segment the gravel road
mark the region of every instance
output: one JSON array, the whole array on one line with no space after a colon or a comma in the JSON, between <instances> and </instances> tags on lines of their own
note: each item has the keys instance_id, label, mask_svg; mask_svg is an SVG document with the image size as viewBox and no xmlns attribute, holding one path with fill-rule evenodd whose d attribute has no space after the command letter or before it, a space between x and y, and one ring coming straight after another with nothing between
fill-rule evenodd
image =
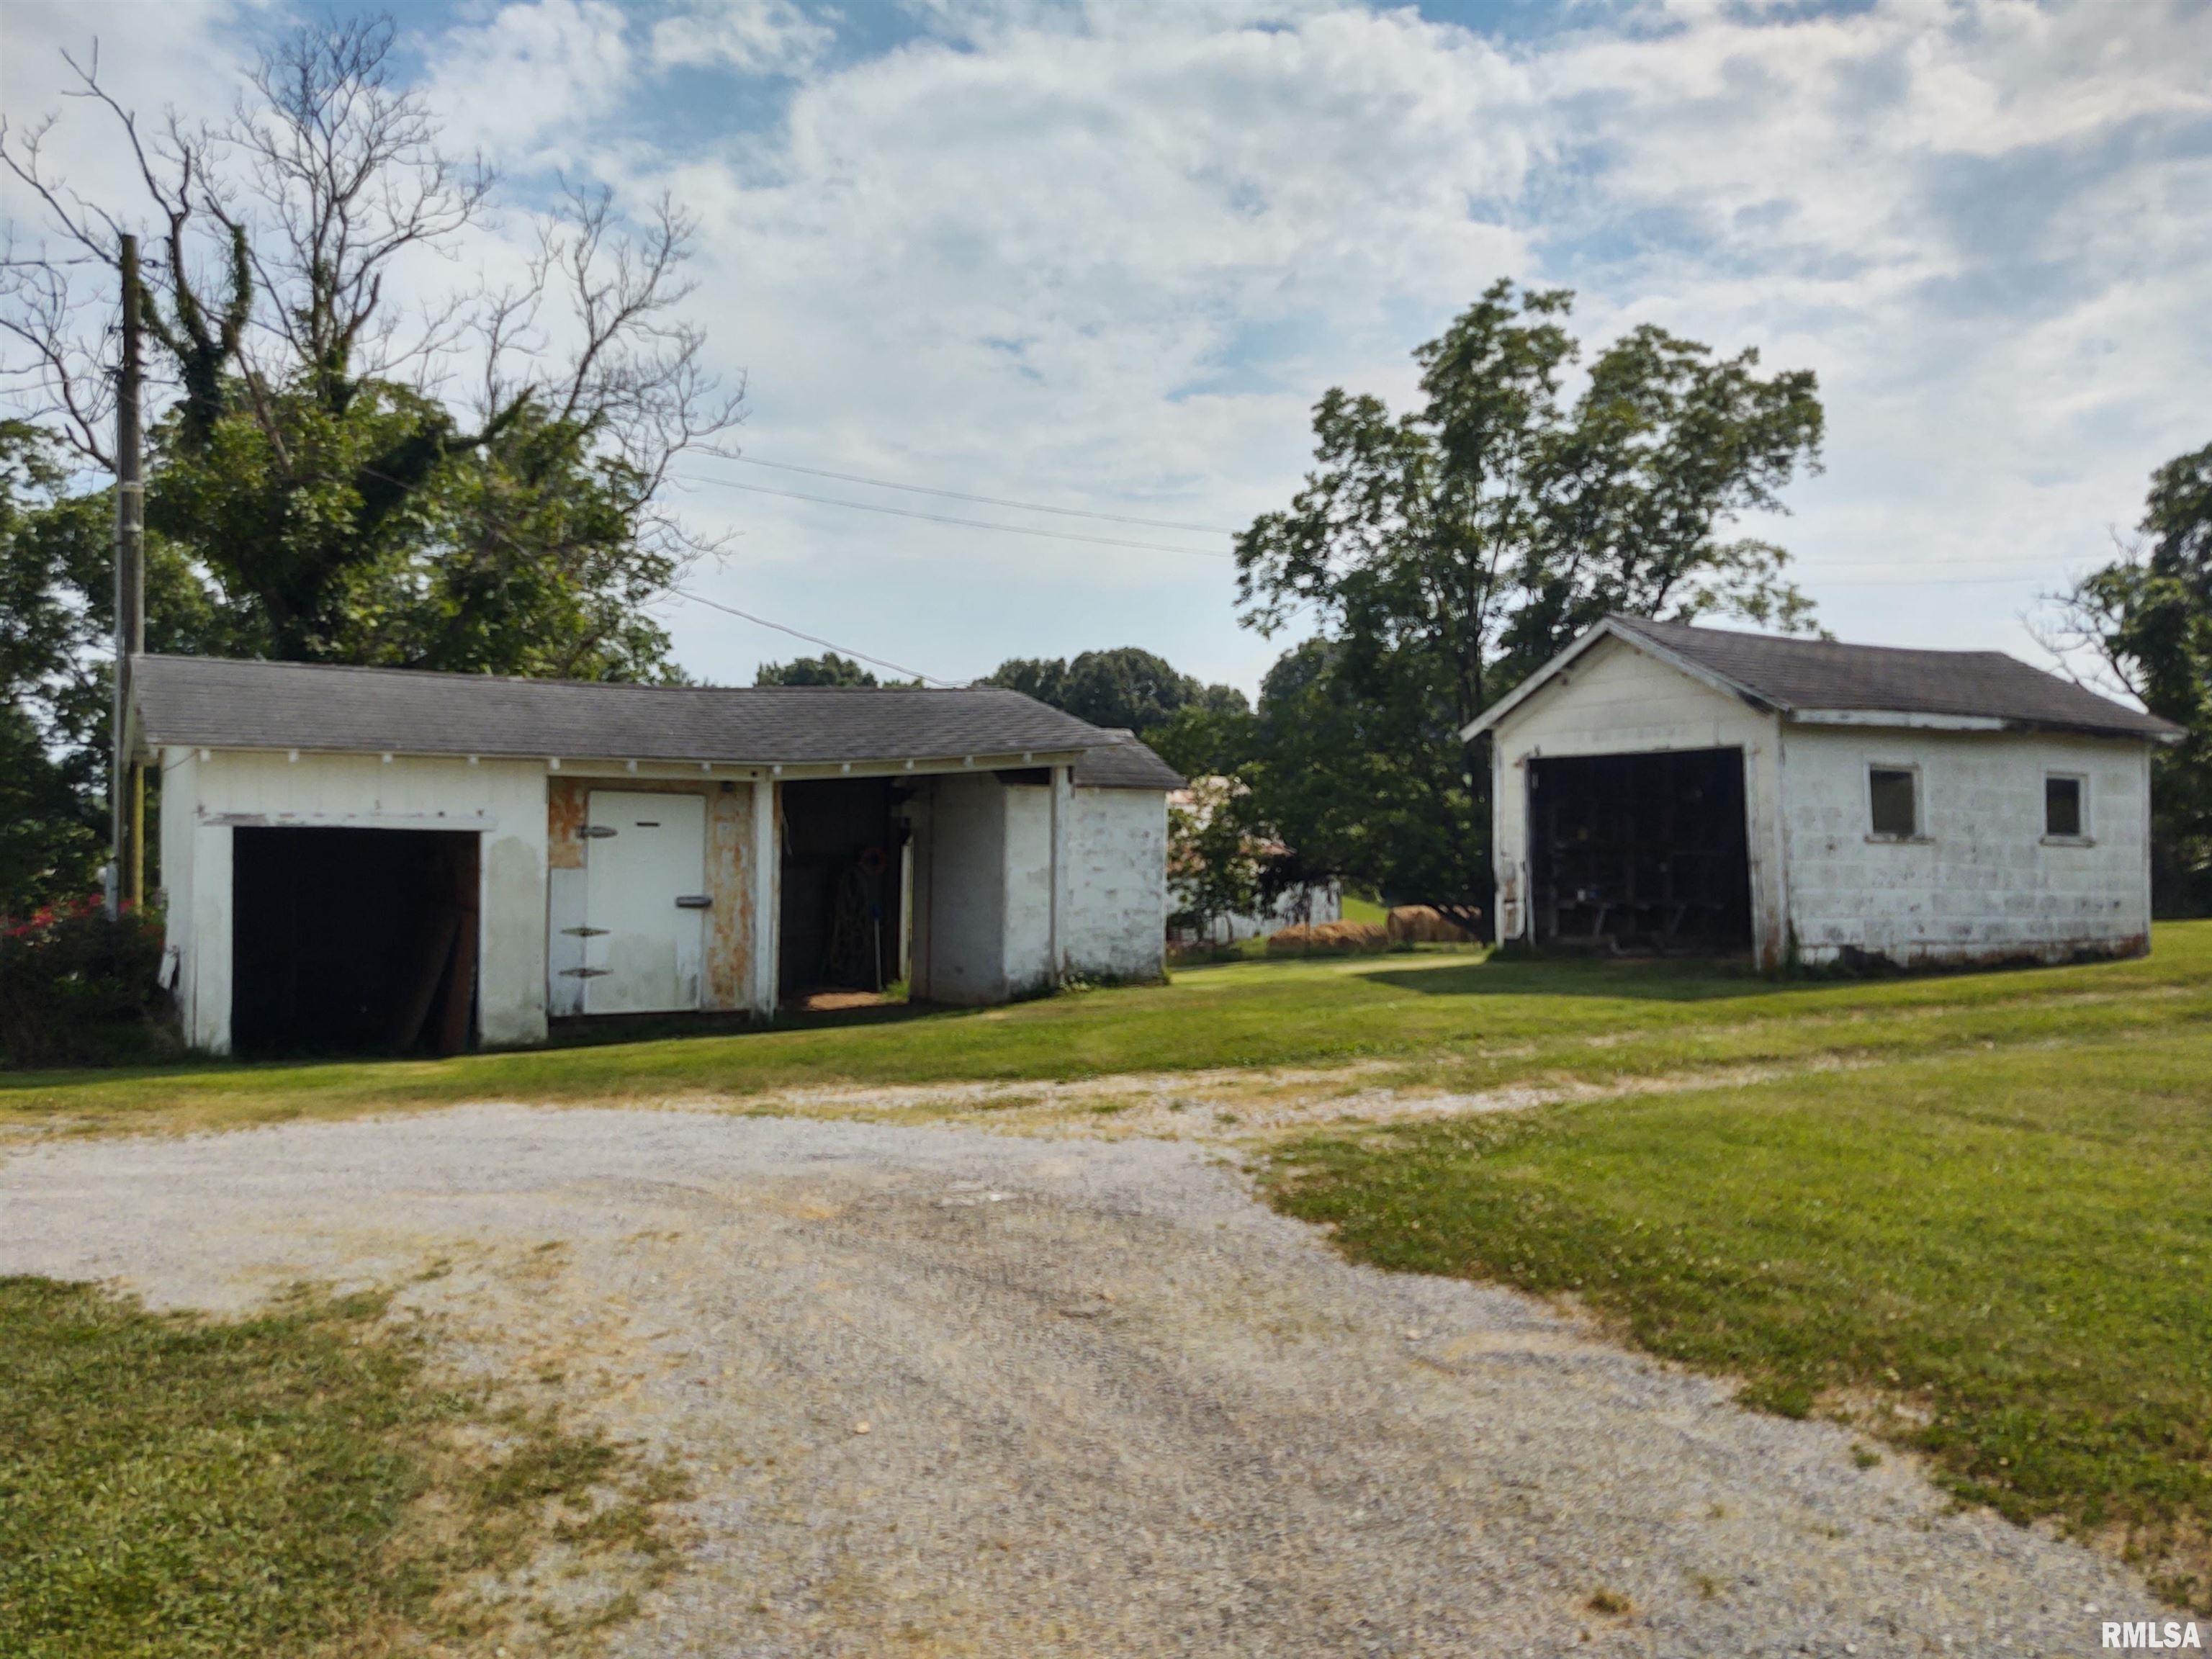
<instances>
[{"instance_id":1,"label":"gravel road","mask_svg":"<svg viewBox=\"0 0 2212 1659\"><path fill-rule=\"evenodd\" d=\"M58 1141L15 1149L0 1167L0 1271L118 1280L159 1304L237 1310L292 1279L394 1285L463 1333L471 1364L553 1377L581 1405L683 1456L696 1476L688 1563L615 1643L629 1655L1307 1656L2087 1654L2104 1618L2153 1616L2141 1586L2087 1551L1948 1506L1899 1459L1857 1468L1845 1431L1744 1413L1720 1387L1621 1352L1524 1297L1454 1281L1383 1274L1340 1261L1320 1234L1261 1207L1216 1154L1194 1145L1005 1137L976 1131L691 1113L482 1108L191 1138Z\"/></svg>"}]
</instances>

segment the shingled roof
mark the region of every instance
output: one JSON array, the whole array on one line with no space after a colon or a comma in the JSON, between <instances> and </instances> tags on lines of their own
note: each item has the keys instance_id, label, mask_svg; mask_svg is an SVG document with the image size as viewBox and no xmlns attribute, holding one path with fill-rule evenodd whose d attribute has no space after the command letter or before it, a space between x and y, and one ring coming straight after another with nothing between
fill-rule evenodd
<instances>
[{"instance_id":1,"label":"shingled roof","mask_svg":"<svg viewBox=\"0 0 2212 1659\"><path fill-rule=\"evenodd\" d=\"M1080 787L1172 791L1184 787L1185 779L1127 728L1101 728L1115 741L1089 750L1073 765L1073 783Z\"/></svg>"},{"instance_id":2,"label":"shingled roof","mask_svg":"<svg viewBox=\"0 0 2212 1659\"><path fill-rule=\"evenodd\" d=\"M2180 728L1997 652L1942 651L1858 645L1741 632L1615 615L1609 617L1469 728L1468 736L1488 728L1575 658L1606 636L1642 644L1755 704L1796 718L1832 714L1941 718L1998 722L2007 728L2167 741L2180 734Z\"/></svg>"},{"instance_id":3,"label":"shingled roof","mask_svg":"<svg viewBox=\"0 0 2212 1659\"><path fill-rule=\"evenodd\" d=\"M220 748L775 764L896 762L1110 751L1109 769L1142 764L1123 751L1143 747L1009 689L647 686L150 654L135 660L133 698L143 743ZM1112 787L1172 788L1181 780L1168 780Z\"/></svg>"}]
</instances>

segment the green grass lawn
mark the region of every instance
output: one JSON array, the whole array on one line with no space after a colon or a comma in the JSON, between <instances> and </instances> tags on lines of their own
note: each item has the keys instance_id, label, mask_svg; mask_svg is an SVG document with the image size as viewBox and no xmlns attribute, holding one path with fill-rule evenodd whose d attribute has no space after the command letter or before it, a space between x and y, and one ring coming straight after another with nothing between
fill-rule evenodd
<instances>
[{"instance_id":1,"label":"green grass lawn","mask_svg":"<svg viewBox=\"0 0 2212 1659\"><path fill-rule=\"evenodd\" d=\"M427 1374L422 1342L381 1321L381 1298L297 1296L242 1321L154 1313L88 1285L0 1278L0 1650L21 1659L184 1659L184 1656L414 1652L490 1651L514 1626L515 1603L498 1613L453 1594L471 1575L512 1568L544 1542L650 1560L665 1551L650 1515L665 1480L598 1436L565 1431L548 1412L496 1406L484 1390L438 1385ZM540 1624L526 1632L540 1644L628 1612L617 1601L560 1631Z\"/></svg>"},{"instance_id":2,"label":"green grass lawn","mask_svg":"<svg viewBox=\"0 0 2212 1659\"><path fill-rule=\"evenodd\" d=\"M722 1036L671 1037L427 1060L187 1065L150 1071L0 1074L0 1126L64 1121L83 1129L189 1127L484 1099L550 1103L678 1098L740 1101L789 1085L1079 1078L1108 1073L1226 1067L1367 1067L1362 1081L1468 1090L1535 1081L1596 1083L1737 1067L1905 1059L1977 1048L2212 1030L2212 922L2160 927L2153 957L2132 963L1869 982L1771 983L1744 972L1678 963L1506 962L1446 947L1355 958L1255 960L1178 970L1171 984L1082 992L981 1012L887 1010Z\"/></svg>"},{"instance_id":3,"label":"green grass lawn","mask_svg":"<svg viewBox=\"0 0 2212 1659\"><path fill-rule=\"evenodd\" d=\"M2212 1045L2196 1024L2119 1039L2092 1018L2080 1036L1965 1050L1875 1068L1315 1139L1281 1153L1270 1175L1274 1200L1295 1215L1328 1224L1354 1257L1393 1268L1471 1276L1576 1298L1651 1352L1742 1380L1748 1401L1787 1413L1843 1408L1872 1434L1922 1451L1957 1494L2022 1520L2047 1516L2128 1546L2174 1601L2212 1612L2206 1540L2212 1533Z\"/></svg>"}]
</instances>

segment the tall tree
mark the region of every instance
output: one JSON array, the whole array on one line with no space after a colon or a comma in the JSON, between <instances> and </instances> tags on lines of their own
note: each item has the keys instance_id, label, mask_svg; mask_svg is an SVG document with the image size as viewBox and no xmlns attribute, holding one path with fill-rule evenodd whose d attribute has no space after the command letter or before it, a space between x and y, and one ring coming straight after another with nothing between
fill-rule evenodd
<instances>
[{"instance_id":1,"label":"tall tree","mask_svg":"<svg viewBox=\"0 0 2212 1659\"><path fill-rule=\"evenodd\" d=\"M277 39L246 79L234 117L214 126L143 123L103 87L96 52L76 69L78 100L105 122L137 181L128 199L88 200L48 165L49 122L27 130L0 118L0 164L40 226L19 225L0 264L0 385L36 436L9 439L8 580L40 621L9 625L9 755L44 757L22 805L66 852L99 817L111 541L105 495L82 494L88 474L111 471L112 277L121 235L143 234L149 295L148 641L155 649L630 680L672 677L666 635L647 608L716 544L691 533L665 504L672 462L732 429L743 408L705 366L702 333L681 318L693 222L666 200L628 220L605 191L575 191L537 222L534 246L512 283L427 292L416 285L426 270L478 270L495 179L480 163L450 154L422 98L392 77L393 23L368 16L313 24ZM0 858L82 881L82 858L48 850Z\"/></svg>"},{"instance_id":2,"label":"tall tree","mask_svg":"<svg viewBox=\"0 0 2212 1659\"><path fill-rule=\"evenodd\" d=\"M258 650L282 657L626 678L664 671L667 639L641 608L711 545L690 534L663 503L674 457L730 429L742 410L704 367L702 336L678 317L693 224L665 200L631 227L605 192L575 191L538 223L536 247L516 283L428 295L404 288L440 254L465 270L496 180L478 163L450 155L422 98L392 79L393 23L371 17L313 24L281 38L251 73L235 117L220 126L144 125L100 84L96 56L77 69L81 99L106 117L142 186L136 202L88 202L46 166L44 127L0 131L0 163L46 219L38 247L12 250L0 281L0 338L27 411L93 467L108 468L104 327L118 238L133 227L148 231L149 328L161 359L148 520L190 559Z\"/></svg>"},{"instance_id":3,"label":"tall tree","mask_svg":"<svg viewBox=\"0 0 2212 1659\"><path fill-rule=\"evenodd\" d=\"M2185 728L2184 741L2156 756L2154 766L2154 893L2161 914L2212 915L2212 445L2172 459L2154 473L2141 526L2142 538L2059 599L2058 647L2093 651L2107 677L2151 711Z\"/></svg>"},{"instance_id":4,"label":"tall tree","mask_svg":"<svg viewBox=\"0 0 2212 1659\"><path fill-rule=\"evenodd\" d=\"M1291 662L1273 720L1263 698L1261 727L1290 735L1305 763L1272 763L1261 809L1310 858L1319 851L1292 826L1340 817L1340 802L1356 801L1366 823L1329 836L1344 874L1402 896L1465 908L1486 905L1491 890L1486 772L1457 732L1580 630L1613 610L1686 620L1717 614L1791 629L1808 626L1810 605L1784 576L1788 555L1771 544L1726 535L1743 514L1781 509L1780 491L1799 469L1816 467L1823 416L1809 370L1760 376L1755 350L1717 358L1705 347L1646 325L1600 349L1571 400L1562 389L1581 349L1567 328L1571 295L1498 283L1417 354L1423 403L1396 416L1377 398L1331 388L1315 407L1316 465L1287 509L1259 518L1237 541L1241 621L1267 635L1314 615L1326 645ZM1291 706L1359 744L1316 748L1287 713Z\"/></svg>"}]
</instances>

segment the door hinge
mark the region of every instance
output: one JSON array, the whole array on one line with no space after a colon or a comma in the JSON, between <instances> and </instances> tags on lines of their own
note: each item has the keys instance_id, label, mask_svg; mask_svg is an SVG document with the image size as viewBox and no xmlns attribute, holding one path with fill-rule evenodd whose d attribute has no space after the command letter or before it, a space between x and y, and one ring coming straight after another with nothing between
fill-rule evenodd
<instances>
[{"instance_id":1,"label":"door hinge","mask_svg":"<svg viewBox=\"0 0 2212 1659\"><path fill-rule=\"evenodd\" d=\"M600 968L580 967L559 970L563 976L587 978L606 975L611 970Z\"/></svg>"},{"instance_id":2,"label":"door hinge","mask_svg":"<svg viewBox=\"0 0 2212 1659\"><path fill-rule=\"evenodd\" d=\"M690 909L702 909L711 908L712 901L710 895L698 894L678 896L674 901L677 907Z\"/></svg>"},{"instance_id":3,"label":"door hinge","mask_svg":"<svg viewBox=\"0 0 2212 1659\"><path fill-rule=\"evenodd\" d=\"M579 831L580 839L612 838L618 833L616 828L610 826L586 825Z\"/></svg>"},{"instance_id":4,"label":"door hinge","mask_svg":"<svg viewBox=\"0 0 2212 1659\"><path fill-rule=\"evenodd\" d=\"M582 938L605 936L611 930L596 928L586 926L565 928L561 931L564 935Z\"/></svg>"}]
</instances>

